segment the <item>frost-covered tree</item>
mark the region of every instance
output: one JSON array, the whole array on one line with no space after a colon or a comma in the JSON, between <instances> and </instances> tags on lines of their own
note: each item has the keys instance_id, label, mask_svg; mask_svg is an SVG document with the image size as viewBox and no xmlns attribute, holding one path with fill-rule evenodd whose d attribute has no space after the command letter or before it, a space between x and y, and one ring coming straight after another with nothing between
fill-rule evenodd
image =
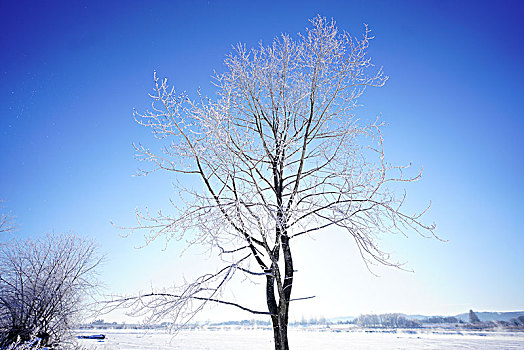
<instances>
[{"instance_id":1,"label":"frost-covered tree","mask_svg":"<svg viewBox=\"0 0 524 350\"><path fill-rule=\"evenodd\" d=\"M312 26L295 38L283 34L269 44L250 49L239 43L225 60L225 72L216 76L217 97L212 99L201 96L195 100L184 93L178 93L155 73L152 110L134 115L138 123L151 129L164 147L158 152L137 144L138 156L154 165L150 171L163 170L176 175L180 197L168 213L136 212L139 225L130 230L144 230L148 243L162 236L168 240L185 238L192 244L209 245L225 263L215 271L173 290L164 290L118 301L131 304L138 313L149 313L152 321L171 316L179 323L186 322L207 303L227 304L252 313L269 315L273 324L275 349L289 349L287 331L289 310L293 301L292 293L296 267L293 263L293 241L321 231L328 235L333 228L343 229L357 246L366 264L376 262L390 266L400 266L376 245L376 237L381 234L405 233L412 229L423 235L432 236L435 227L420 222L422 213L413 214L403 211L404 194L397 195L389 185L417 180L421 174L406 175L408 166L395 166L386 162L380 120L364 124L352 115L358 100L367 87L382 87L387 79L381 69L375 69L366 53L371 36L367 27L359 39L337 29L334 22L318 16L310 21ZM233 277L246 276L260 278L265 284L267 310L257 310L221 298L224 287ZM193 187L191 177L199 180L201 187Z\"/></svg>"},{"instance_id":2,"label":"frost-covered tree","mask_svg":"<svg viewBox=\"0 0 524 350\"><path fill-rule=\"evenodd\" d=\"M0 234L5 233L12 232L15 230L15 226L13 222L13 218L11 214L9 213L1 212L0 215ZM2 201L0 201L1 205Z\"/></svg>"},{"instance_id":3,"label":"frost-covered tree","mask_svg":"<svg viewBox=\"0 0 524 350\"><path fill-rule=\"evenodd\" d=\"M474 311L470 309L469 312L469 319L470 323L480 323L480 320Z\"/></svg>"},{"instance_id":4,"label":"frost-covered tree","mask_svg":"<svg viewBox=\"0 0 524 350\"><path fill-rule=\"evenodd\" d=\"M96 285L95 269L101 261L93 242L73 235L48 235L42 239L16 240L0 247L0 348L15 342L23 342L38 336L42 345L59 343L71 328L85 305L86 298Z\"/></svg>"},{"instance_id":5,"label":"frost-covered tree","mask_svg":"<svg viewBox=\"0 0 524 350\"><path fill-rule=\"evenodd\" d=\"M373 314L369 315L360 315L356 320L356 324L362 327L377 327L400 328L417 328L421 325L416 321L407 319L406 317L400 314L396 313L392 313L390 314L385 314L377 315Z\"/></svg>"}]
</instances>

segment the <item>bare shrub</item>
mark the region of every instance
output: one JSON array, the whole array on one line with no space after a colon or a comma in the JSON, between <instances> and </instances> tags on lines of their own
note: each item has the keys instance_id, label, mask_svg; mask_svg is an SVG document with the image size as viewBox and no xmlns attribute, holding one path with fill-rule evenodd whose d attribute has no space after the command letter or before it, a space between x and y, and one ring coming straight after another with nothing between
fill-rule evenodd
<instances>
[{"instance_id":1,"label":"bare shrub","mask_svg":"<svg viewBox=\"0 0 524 350\"><path fill-rule=\"evenodd\" d=\"M51 234L39 239L17 240L0 247L0 346L7 346L16 342L25 342L37 339L41 345L56 344L60 343L71 328L81 311L87 296L96 287L95 270L101 260L92 241L70 234L61 235Z\"/></svg>"}]
</instances>

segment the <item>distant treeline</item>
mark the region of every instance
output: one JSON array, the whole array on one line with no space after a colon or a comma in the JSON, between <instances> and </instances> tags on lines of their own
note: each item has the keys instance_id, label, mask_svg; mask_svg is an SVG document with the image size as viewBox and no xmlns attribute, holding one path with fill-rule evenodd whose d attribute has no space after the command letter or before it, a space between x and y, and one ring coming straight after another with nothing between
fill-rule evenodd
<instances>
[{"instance_id":1,"label":"distant treeline","mask_svg":"<svg viewBox=\"0 0 524 350\"><path fill-rule=\"evenodd\" d=\"M524 329L524 316L515 317L507 321L480 321L474 312L470 311L470 322L466 322L456 317L431 316L417 320L407 318L405 315L399 313L379 314L372 314L362 315L352 320L334 322L323 317L318 318L304 319L288 324L293 327L315 326L324 325L328 327L335 324L352 324L366 328L417 328L433 324L444 324L455 325L455 327L471 329L472 328L478 329L503 328L512 330L519 329ZM168 329L173 324L166 322L154 325L125 324L119 324L115 322L107 323L102 320L96 320L79 328L103 328L126 329ZM268 327L272 324L268 321L252 319L251 320L233 321L228 321L216 323L198 323L186 325L184 328L218 327L224 326L257 327Z\"/></svg>"},{"instance_id":2,"label":"distant treeline","mask_svg":"<svg viewBox=\"0 0 524 350\"><path fill-rule=\"evenodd\" d=\"M417 320L409 319L403 315L398 313L384 314L378 315L372 314L359 316L355 321L346 323L353 323L361 327L374 328L417 328L423 325L440 324L446 324L455 325L455 327L481 329L502 328L510 330L520 329L524 329L524 316L519 316L506 321L502 320L498 321L480 321L475 312L470 310L469 315L470 321L466 322L456 317L451 317L433 316Z\"/></svg>"},{"instance_id":3,"label":"distant treeline","mask_svg":"<svg viewBox=\"0 0 524 350\"><path fill-rule=\"evenodd\" d=\"M455 317L446 317L436 316L432 316L421 320L419 321L423 323L433 324L452 323L465 323L462 321Z\"/></svg>"},{"instance_id":4,"label":"distant treeline","mask_svg":"<svg viewBox=\"0 0 524 350\"><path fill-rule=\"evenodd\" d=\"M506 327L515 327L524 328L524 316L518 316L520 317L513 318L508 321L496 321L496 324ZM482 322L485 323L494 323L492 322Z\"/></svg>"},{"instance_id":5,"label":"distant treeline","mask_svg":"<svg viewBox=\"0 0 524 350\"><path fill-rule=\"evenodd\" d=\"M271 325L271 322L269 321L256 320L252 319L252 320L233 321L229 321L217 323L212 323L209 325L214 326L267 326Z\"/></svg>"},{"instance_id":6,"label":"distant treeline","mask_svg":"<svg viewBox=\"0 0 524 350\"><path fill-rule=\"evenodd\" d=\"M390 313L388 314L383 314L377 315L375 314L361 315L357 318L355 322L358 326L375 328L376 327L399 328L417 328L422 326L418 321L408 319L401 314L397 313Z\"/></svg>"}]
</instances>

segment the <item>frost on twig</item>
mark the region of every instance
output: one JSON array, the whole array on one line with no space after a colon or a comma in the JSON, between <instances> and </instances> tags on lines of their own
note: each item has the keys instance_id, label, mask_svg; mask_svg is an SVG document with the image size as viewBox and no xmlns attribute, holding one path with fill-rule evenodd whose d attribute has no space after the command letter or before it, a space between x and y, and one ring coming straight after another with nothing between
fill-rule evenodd
<instances>
[{"instance_id":1,"label":"frost on twig","mask_svg":"<svg viewBox=\"0 0 524 350\"><path fill-rule=\"evenodd\" d=\"M16 227L14 223L14 219L12 215L8 212L7 213L3 212L0 212L0 234L11 233L15 231ZM1 205L2 201L0 201L0 207L1 209Z\"/></svg>"}]
</instances>

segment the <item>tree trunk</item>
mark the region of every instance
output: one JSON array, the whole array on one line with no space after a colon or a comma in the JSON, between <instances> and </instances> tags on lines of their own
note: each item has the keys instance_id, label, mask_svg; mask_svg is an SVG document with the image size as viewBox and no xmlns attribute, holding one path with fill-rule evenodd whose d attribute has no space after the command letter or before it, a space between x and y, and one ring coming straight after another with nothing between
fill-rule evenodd
<instances>
[{"instance_id":1,"label":"tree trunk","mask_svg":"<svg viewBox=\"0 0 524 350\"><path fill-rule=\"evenodd\" d=\"M284 262L284 272L285 270L283 285L283 295L281 298L279 306L279 315L281 335L281 350L287 350L289 349L287 333L288 328L290 300L291 300L291 295L293 280L293 275L294 271L291 250L289 244L289 238L286 231L281 237L282 247Z\"/></svg>"},{"instance_id":2,"label":"tree trunk","mask_svg":"<svg viewBox=\"0 0 524 350\"><path fill-rule=\"evenodd\" d=\"M282 343L281 340L282 340L280 324L279 319L279 308L276 301L274 286L275 278L273 273L272 275L272 269L268 269L266 272L271 274L266 276L266 299L269 312L272 314L271 317L273 327L274 337L275 350L281 350Z\"/></svg>"},{"instance_id":3,"label":"tree trunk","mask_svg":"<svg viewBox=\"0 0 524 350\"><path fill-rule=\"evenodd\" d=\"M274 340L275 350L289 350L288 338L287 333L288 326L287 324L287 320L284 320L280 312L278 316L271 316L273 328L274 336Z\"/></svg>"},{"instance_id":4,"label":"tree trunk","mask_svg":"<svg viewBox=\"0 0 524 350\"><path fill-rule=\"evenodd\" d=\"M282 289L278 303L277 304L275 293L275 282L276 274L271 270L278 269L278 266L273 265L272 269L267 271L273 274L266 276L267 280L266 293L268 309L272 314L271 318L272 322L274 337L275 350L289 350L288 338L287 334L289 317L289 309L291 297L291 292L293 280L293 264L291 252L289 245L289 239L286 235L282 235L282 248L284 260L284 280L282 284Z\"/></svg>"},{"instance_id":5,"label":"tree trunk","mask_svg":"<svg viewBox=\"0 0 524 350\"><path fill-rule=\"evenodd\" d=\"M278 316L271 316L273 328L274 336L274 340L275 350L281 350L282 348L282 340L280 328L278 320Z\"/></svg>"},{"instance_id":6,"label":"tree trunk","mask_svg":"<svg viewBox=\"0 0 524 350\"><path fill-rule=\"evenodd\" d=\"M267 275L267 287L266 291L268 308L272 315L271 316L274 334L275 350L289 350L287 331L288 329L288 320L289 308L293 278L293 264L291 250L289 244L289 238L287 234L287 216L286 218L283 202L283 189L284 183L283 168L283 163L284 155L282 145L278 143L277 148L277 153L273 163L273 175L277 206L278 207L276 221L275 234L276 240L274 249L270 253L272 257L271 275ZM284 260L284 278L282 279L278 263L281 248ZM275 294L275 279L279 279L277 281L279 300L277 305Z\"/></svg>"},{"instance_id":7,"label":"tree trunk","mask_svg":"<svg viewBox=\"0 0 524 350\"><path fill-rule=\"evenodd\" d=\"M280 300L280 305L278 305L276 301L274 284L275 276L267 276L267 285L266 294L267 300L268 310L272 313L271 318L273 329L275 350L289 350L287 335L287 326L288 318L285 310L288 307L284 308L281 307L287 303L282 304L282 300Z\"/></svg>"}]
</instances>

